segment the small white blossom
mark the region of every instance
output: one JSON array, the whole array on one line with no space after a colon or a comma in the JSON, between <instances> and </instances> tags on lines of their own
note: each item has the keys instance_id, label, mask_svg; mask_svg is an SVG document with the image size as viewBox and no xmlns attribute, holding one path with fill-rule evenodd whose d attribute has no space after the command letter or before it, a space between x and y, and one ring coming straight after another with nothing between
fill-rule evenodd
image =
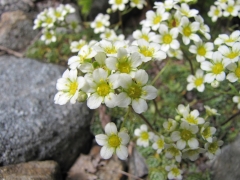
<instances>
[{"instance_id":1,"label":"small white blossom","mask_svg":"<svg viewBox=\"0 0 240 180\"><path fill-rule=\"evenodd\" d=\"M133 32L133 38L137 40L142 39L147 40L145 41L150 42L154 39L155 33L150 31L152 30L151 29L147 27L143 27L142 30L137 30Z\"/></svg>"},{"instance_id":2,"label":"small white blossom","mask_svg":"<svg viewBox=\"0 0 240 180\"><path fill-rule=\"evenodd\" d=\"M108 159L112 157L113 153L116 153L118 157L122 160L126 160L128 156L128 151L126 146L128 143L130 139L129 135L125 132L118 132L117 129L116 125L114 123L110 122L105 127L105 134L99 134L95 136L96 142L101 146L103 146L100 151L100 154L103 159Z\"/></svg>"},{"instance_id":3,"label":"small white blossom","mask_svg":"<svg viewBox=\"0 0 240 180\"><path fill-rule=\"evenodd\" d=\"M183 17L181 20L181 26L179 28L180 32L182 35L182 39L184 44L187 45L190 43L190 40L196 41L196 42L200 41L200 37L196 34L194 33L200 28L200 24L201 23L197 22L190 23L188 18L187 17Z\"/></svg>"},{"instance_id":4,"label":"small white blossom","mask_svg":"<svg viewBox=\"0 0 240 180\"><path fill-rule=\"evenodd\" d=\"M196 135L195 135L198 131L198 126L194 125L189 125L188 123L184 122L182 122L180 126L180 129L181 130L172 132L171 137L172 140L177 142L177 148L181 150L185 148L187 144L190 148L192 148L193 149L198 147L199 145L199 143L197 139L196 140Z\"/></svg>"},{"instance_id":5,"label":"small white blossom","mask_svg":"<svg viewBox=\"0 0 240 180\"><path fill-rule=\"evenodd\" d=\"M44 41L46 45L52 43L52 42L56 42L57 39L54 31L52 30L43 30L43 33L41 37L39 38L43 41Z\"/></svg>"},{"instance_id":6,"label":"small white blossom","mask_svg":"<svg viewBox=\"0 0 240 180\"><path fill-rule=\"evenodd\" d=\"M182 179L182 175L181 174L183 173L182 170L178 169L176 165L170 165L172 166L167 166L165 167L166 171L170 171L168 173L168 179L173 180L171 179L177 180L181 180Z\"/></svg>"},{"instance_id":7,"label":"small white blossom","mask_svg":"<svg viewBox=\"0 0 240 180\"><path fill-rule=\"evenodd\" d=\"M210 11L208 12L208 16L211 17L212 21L215 22L216 22L219 17L222 17L222 11L220 6L212 6L214 5L210 6Z\"/></svg>"},{"instance_id":8,"label":"small white blossom","mask_svg":"<svg viewBox=\"0 0 240 180\"><path fill-rule=\"evenodd\" d=\"M61 105L66 104L70 99L70 103L75 104L78 97L79 90L85 85L85 81L83 77L79 76L78 78L77 74L77 70L68 70L68 69L63 73L62 78L58 79L56 86L56 87L59 92L55 95L54 100L56 104L60 104Z\"/></svg>"},{"instance_id":9,"label":"small white blossom","mask_svg":"<svg viewBox=\"0 0 240 180\"><path fill-rule=\"evenodd\" d=\"M176 108L177 113L181 116L183 116L184 113L189 113L190 111L189 105L185 106L183 104L179 104L177 110Z\"/></svg>"},{"instance_id":10,"label":"small white blossom","mask_svg":"<svg viewBox=\"0 0 240 180\"><path fill-rule=\"evenodd\" d=\"M231 82L235 82L239 80L240 80L240 61L239 59L237 63L233 63L229 64L226 68L230 71L226 78L227 79Z\"/></svg>"},{"instance_id":11,"label":"small white blossom","mask_svg":"<svg viewBox=\"0 0 240 180\"><path fill-rule=\"evenodd\" d=\"M179 28L181 24L181 20L182 16L180 12L178 11L177 11L173 14L175 15L171 15L170 13L168 20L167 19L168 26L170 29L175 28L177 28L179 31Z\"/></svg>"},{"instance_id":12,"label":"small white blossom","mask_svg":"<svg viewBox=\"0 0 240 180\"><path fill-rule=\"evenodd\" d=\"M103 15L105 14L99 13L96 17L94 21L91 24L91 28L95 29L94 30L94 34L95 32L96 34L102 32L104 32L107 26L108 27L110 25L109 18L110 20L110 16L107 14Z\"/></svg>"},{"instance_id":13,"label":"small white blossom","mask_svg":"<svg viewBox=\"0 0 240 180\"><path fill-rule=\"evenodd\" d=\"M74 13L75 12L75 8L69 4L66 4L64 7L67 12L70 13Z\"/></svg>"},{"instance_id":14,"label":"small white blossom","mask_svg":"<svg viewBox=\"0 0 240 180\"><path fill-rule=\"evenodd\" d=\"M160 136L155 135L153 138L154 144L153 142L152 148L158 151L156 152L159 154L160 154L164 148L165 142L164 141L164 137L162 136L158 137Z\"/></svg>"},{"instance_id":15,"label":"small white blossom","mask_svg":"<svg viewBox=\"0 0 240 180\"><path fill-rule=\"evenodd\" d=\"M219 115L221 114L217 113L217 110L213 108L208 107L210 106L204 105L204 107L208 116L214 116Z\"/></svg>"},{"instance_id":16,"label":"small white blossom","mask_svg":"<svg viewBox=\"0 0 240 180\"><path fill-rule=\"evenodd\" d=\"M210 123L208 122L206 123L202 126L202 127L200 131L200 133L203 139L211 143L212 141L212 135L215 134L216 130L216 128L212 127L209 126Z\"/></svg>"},{"instance_id":17,"label":"small white blossom","mask_svg":"<svg viewBox=\"0 0 240 180\"><path fill-rule=\"evenodd\" d=\"M213 51L211 51L215 48L214 47L212 42L203 43L201 39L199 42L194 42L195 45L191 45L189 49L190 52L194 54L196 54L196 58L198 62L202 62L205 61L205 58L211 59L212 57Z\"/></svg>"},{"instance_id":18,"label":"small white blossom","mask_svg":"<svg viewBox=\"0 0 240 180\"><path fill-rule=\"evenodd\" d=\"M209 142L204 145L204 146L207 151L207 153L206 153L209 158L209 159L213 159L214 157L215 156L220 154L221 153L221 149L218 147L223 145L223 141L219 140L218 142L216 137L214 137L212 142L211 143Z\"/></svg>"},{"instance_id":19,"label":"small white blossom","mask_svg":"<svg viewBox=\"0 0 240 180\"><path fill-rule=\"evenodd\" d=\"M103 39L110 40L114 40L115 37L116 39L116 34L114 30L106 28L104 32L100 34L100 38Z\"/></svg>"},{"instance_id":20,"label":"small white blossom","mask_svg":"<svg viewBox=\"0 0 240 180\"><path fill-rule=\"evenodd\" d=\"M135 7L139 9L143 9L143 6L148 4L147 3L145 0L130 0L130 5L133 9Z\"/></svg>"},{"instance_id":21,"label":"small white blossom","mask_svg":"<svg viewBox=\"0 0 240 180\"><path fill-rule=\"evenodd\" d=\"M70 47L71 52L79 52L84 45L86 45L86 41L81 39L82 40L76 41L71 42Z\"/></svg>"},{"instance_id":22,"label":"small white blossom","mask_svg":"<svg viewBox=\"0 0 240 180\"><path fill-rule=\"evenodd\" d=\"M181 151L177 148L175 144L166 144L165 147L165 156L170 159L174 157L177 162L181 162L182 155Z\"/></svg>"},{"instance_id":23,"label":"small white blossom","mask_svg":"<svg viewBox=\"0 0 240 180\"><path fill-rule=\"evenodd\" d=\"M233 44L231 48L225 45L221 45L218 49L218 51L224 56L223 58L229 63L227 64L233 63L238 61L240 56L240 42L237 42Z\"/></svg>"},{"instance_id":24,"label":"small white blossom","mask_svg":"<svg viewBox=\"0 0 240 180\"><path fill-rule=\"evenodd\" d=\"M205 121L203 118L199 117L199 112L198 110L194 110L190 112L184 111L183 114L183 118L181 120L190 124L193 125L203 124Z\"/></svg>"},{"instance_id":25,"label":"small white blossom","mask_svg":"<svg viewBox=\"0 0 240 180\"><path fill-rule=\"evenodd\" d=\"M189 84L187 86L187 90L190 91L194 88L196 88L199 92L203 92L205 88L204 84L205 80L204 73L201 69L198 69L196 72L195 76L191 75L190 74L187 78L187 80Z\"/></svg>"},{"instance_id":26,"label":"small white blossom","mask_svg":"<svg viewBox=\"0 0 240 180\"><path fill-rule=\"evenodd\" d=\"M235 4L235 1L233 0L228 0L227 3L222 5L223 11L224 9L223 14L223 16L227 17L230 16L236 17L238 14L240 9L240 5Z\"/></svg>"},{"instance_id":27,"label":"small white blossom","mask_svg":"<svg viewBox=\"0 0 240 180\"><path fill-rule=\"evenodd\" d=\"M189 149L184 149L183 152L183 158L187 158L191 160L192 161L194 161L198 159L199 158L199 154L202 153L206 152L205 151L205 149L201 148L197 148L191 149L193 148L187 148Z\"/></svg>"},{"instance_id":28,"label":"small white blossom","mask_svg":"<svg viewBox=\"0 0 240 180\"><path fill-rule=\"evenodd\" d=\"M152 140L154 135L152 132L148 132L148 129L146 125L145 124L141 125L139 129L137 128L136 130L135 128L134 135L138 137L137 142L136 142L138 146L148 147L149 145L150 140Z\"/></svg>"},{"instance_id":29,"label":"small white blossom","mask_svg":"<svg viewBox=\"0 0 240 180\"><path fill-rule=\"evenodd\" d=\"M194 9L190 9L188 4L184 3L183 4L182 2L181 7L177 5L174 6L174 8L178 10L181 14L183 16L185 16L189 18L191 17L195 17L198 13L198 10Z\"/></svg>"},{"instance_id":30,"label":"small white blossom","mask_svg":"<svg viewBox=\"0 0 240 180\"><path fill-rule=\"evenodd\" d=\"M49 8L49 15L55 17L55 19L59 21L63 21L67 13L67 11L65 9L64 5L60 4L62 5L60 5L56 8Z\"/></svg>"},{"instance_id":31,"label":"small white blossom","mask_svg":"<svg viewBox=\"0 0 240 180\"><path fill-rule=\"evenodd\" d=\"M174 131L172 130L176 130L175 129L178 124L175 120L169 118L168 121L164 122L163 125L164 129L168 131L169 132Z\"/></svg>"},{"instance_id":32,"label":"small white blossom","mask_svg":"<svg viewBox=\"0 0 240 180\"><path fill-rule=\"evenodd\" d=\"M199 30L205 37L205 38L209 40L211 37L209 33L210 33L210 29L208 25L204 24L204 19L199 15L198 15L194 17L196 22L199 22L200 23L200 27Z\"/></svg>"},{"instance_id":33,"label":"small white blossom","mask_svg":"<svg viewBox=\"0 0 240 180\"><path fill-rule=\"evenodd\" d=\"M216 79L218 81L223 81L225 78L225 74L224 70L225 68L229 63L229 61L225 59L222 58L222 54L221 53L217 51L218 52L214 52L212 58L212 62L206 61L202 62L201 65L201 69L208 72L205 76L205 80L207 83L211 83Z\"/></svg>"},{"instance_id":34,"label":"small white blossom","mask_svg":"<svg viewBox=\"0 0 240 180\"><path fill-rule=\"evenodd\" d=\"M226 45L231 46L236 42L239 42L240 40L240 30L235 30L237 31L233 31L229 37L227 34L221 34L215 39L214 44L216 45L220 45L225 43Z\"/></svg>"},{"instance_id":35,"label":"small white blossom","mask_svg":"<svg viewBox=\"0 0 240 180\"><path fill-rule=\"evenodd\" d=\"M109 0L109 4L111 5L111 9L114 11L118 10L123 11L125 9L125 5L127 4L129 0Z\"/></svg>"},{"instance_id":36,"label":"small white blossom","mask_svg":"<svg viewBox=\"0 0 240 180\"><path fill-rule=\"evenodd\" d=\"M174 57L180 60L184 59L183 58L183 53L180 49L174 50L176 49L171 49L171 48L167 51L167 55L170 57Z\"/></svg>"}]
</instances>

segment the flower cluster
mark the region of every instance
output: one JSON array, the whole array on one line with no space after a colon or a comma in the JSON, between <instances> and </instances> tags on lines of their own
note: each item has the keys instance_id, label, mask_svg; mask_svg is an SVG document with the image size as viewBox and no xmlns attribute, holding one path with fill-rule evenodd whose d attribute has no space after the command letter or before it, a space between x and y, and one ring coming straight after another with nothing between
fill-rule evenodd
<instances>
[{"instance_id":1,"label":"flower cluster","mask_svg":"<svg viewBox=\"0 0 240 180\"><path fill-rule=\"evenodd\" d=\"M79 24L78 26L76 22L67 22L66 20L66 16L71 13L73 13L76 11L75 10L71 5L67 4L65 5L61 4L57 7L55 8L49 7L51 8L46 9L39 14L38 14L36 19L34 21L34 25L33 29L42 28L42 32L43 34L40 39L43 41L45 41L45 44L49 44L52 42L56 42L56 31L55 33L56 27L65 27L63 26L69 27L74 30L78 30L79 28Z\"/></svg>"},{"instance_id":2,"label":"flower cluster","mask_svg":"<svg viewBox=\"0 0 240 180\"><path fill-rule=\"evenodd\" d=\"M240 17L239 15L240 7L240 1L238 0L216 0L212 6L210 7L210 11L208 12L208 16L211 17L211 18L213 22L217 21L217 19L223 16L226 17L232 16L233 17Z\"/></svg>"},{"instance_id":3,"label":"flower cluster","mask_svg":"<svg viewBox=\"0 0 240 180\"><path fill-rule=\"evenodd\" d=\"M192 161L198 160L200 153L205 153L211 159L217 155L221 152L220 147L223 143L222 141L218 141L216 137L212 136L216 133L216 128L210 126L210 124L205 117L205 119L199 116L200 115L198 110L190 110L189 106L185 106L181 104L176 109L178 114L175 119L169 119L163 124L164 130L155 134L149 131L146 125L141 125L139 129L137 128L134 133L137 138L137 142L136 142L138 146L148 147L152 143L152 147L158 154L163 153L166 158L175 159L176 162L180 163L182 159L189 159ZM169 179L182 179L181 175L182 171L175 165L172 164L171 166L166 166L166 171L169 171L168 176ZM219 115L216 110L209 107L209 106L205 106L207 117ZM168 139L169 135L171 139Z\"/></svg>"}]
</instances>

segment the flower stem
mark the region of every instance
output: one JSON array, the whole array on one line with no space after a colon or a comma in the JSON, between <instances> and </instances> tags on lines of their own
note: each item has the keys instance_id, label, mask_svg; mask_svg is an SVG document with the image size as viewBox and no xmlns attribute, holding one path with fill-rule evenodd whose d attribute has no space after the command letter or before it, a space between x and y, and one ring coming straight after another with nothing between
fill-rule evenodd
<instances>
[{"instance_id":1,"label":"flower stem","mask_svg":"<svg viewBox=\"0 0 240 180\"><path fill-rule=\"evenodd\" d=\"M141 118L148 126L153 132L155 132L154 128L152 126L149 122L142 114L137 114L140 116L138 117L142 117Z\"/></svg>"},{"instance_id":2,"label":"flower stem","mask_svg":"<svg viewBox=\"0 0 240 180\"><path fill-rule=\"evenodd\" d=\"M163 72L164 72L170 61L168 61L166 65L163 67L161 71L159 71L159 72L155 78L153 80L151 84L153 85Z\"/></svg>"}]
</instances>

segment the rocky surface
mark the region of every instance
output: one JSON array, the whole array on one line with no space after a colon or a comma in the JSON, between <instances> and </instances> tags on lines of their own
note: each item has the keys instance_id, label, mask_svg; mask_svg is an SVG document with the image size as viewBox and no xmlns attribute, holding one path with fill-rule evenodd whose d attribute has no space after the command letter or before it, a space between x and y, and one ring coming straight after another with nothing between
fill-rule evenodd
<instances>
[{"instance_id":1,"label":"rocky surface","mask_svg":"<svg viewBox=\"0 0 240 180\"><path fill-rule=\"evenodd\" d=\"M49 64L45 64L29 59L21 59L10 56L0 56L0 98L1 96L0 106L0 165L6 165L35 160L53 160L57 161L64 172L72 165L81 152L87 152L91 142L92 137L89 130L90 121L92 114L85 104L78 103L73 105L69 104L63 106L55 105L53 100L56 93L56 85L57 79L61 77L65 68L55 65Z\"/></svg>"},{"instance_id":2,"label":"rocky surface","mask_svg":"<svg viewBox=\"0 0 240 180\"><path fill-rule=\"evenodd\" d=\"M43 162L37 161L32 161L34 162L22 163L8 166L0 167L0 179L3 180L3 179L6 180L62 180L62 178L59 167L57 163L53 161L41 161Z\"/></svg>"},{"instance_id":3,"label":"rocky surface","mask_svg":"<svg viewBox=\"0 0 240 180\"><path fill-rule=\"evenodd\" d=\"M213 180L236 180L240 179L240 170L239 172L240 166L240 135L238 135L238 136L234 142L222 148L222 153L214 160L213 165Z\"/></svg>"}]
</instances>

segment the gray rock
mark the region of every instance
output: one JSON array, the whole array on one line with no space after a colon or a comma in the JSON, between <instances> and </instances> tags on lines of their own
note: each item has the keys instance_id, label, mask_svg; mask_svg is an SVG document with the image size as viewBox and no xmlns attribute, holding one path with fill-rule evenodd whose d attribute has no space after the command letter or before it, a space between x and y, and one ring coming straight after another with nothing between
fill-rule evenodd
<instances>
[{"instance_id":1,"label":"gray rock","mask_svg":"<svg viewBox=\"0 0 240 180\"><path fill-rule=\"evenodd\" d=\"M26 163L22 163L14 165L4 166L5 167L0 167L0 179L3 180L30 180L28 179L35 180L61 180L62 178L59 167L57 163L53 161L33 161Z\"/></svg>"},{"instance_id":2,"label":"gray rock","mask_svg":"<svg viewBox=\"0 0 240 180\"><path fill-rule=\"evenodd\" d=\"M239 172L240 166L240 135L238 135L237 139L232 143L222 148L222 153L214 160L212 170L213 168L213 180L239 180L240 178L240 170Z\"/></svg>"},{"instance_id":3,"label":"gray rock","mask_svg":"<svg viewBox=\"0 0 240 180\"><path fill-rule=\"evenodd\" d=\"M85 104L78 103L73 105L69 104L63 106L55 105L53 99L57 91L55 86L58 78L60 78L65 68L55 65L49 64L45 64L29 59L21 59L10 56L0 56L0 115L0 165L6 165L33 160L44 160L48 159L57 161L62 169L66 170L70 167L81 152L87 152L91 142L91 135L89 129L90 121L92 114Z\"/></svg>"}]
</instances>

